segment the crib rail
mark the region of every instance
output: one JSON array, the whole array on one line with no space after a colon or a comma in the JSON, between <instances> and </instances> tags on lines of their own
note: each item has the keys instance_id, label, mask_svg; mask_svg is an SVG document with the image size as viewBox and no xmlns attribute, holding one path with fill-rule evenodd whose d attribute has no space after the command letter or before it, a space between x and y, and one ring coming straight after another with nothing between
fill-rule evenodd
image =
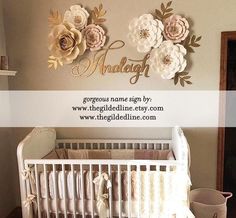
<instances>
[{"instance_id":1,"label":"crib rail","mask_svg":"<svg viewBox=\"0 0 236 218\"><path fill-rule=\"evenodd\" d=\"M41 218L48 217L52 217L52 213L56 218L63 217L88 217L94 218L98 216L102 218L109 217L136 217L140 218L147 217L158 217L160 214L157 201L160 204L161 195L165 195L165 198L168 198L167 189L171 179L170 174L178 171L179 162L174 160L172 161L163 161L131 160L127 161L121 160L25 160L25 168L30 169L35 181L35 188L32 188L31 180L32 176L27 180L27 196L35 196L37 207L37 217ZM101 184L102 175L108 177L111 185L117 183L116 187L118 196L118 199L114 200L114 192L111 187L105 192L105 186ZM79 174L79 184L81 184L80 197L78 197L76 189L76 178ZM124 190L124 171L126 175L127 196L125 200L123 196ZM137 189L135 203L133 199L134 187L134 174L137 182L135 188ZM96 195L94 182L95 177L101 177L98 181L99 185ZM159 178L164 171L165 177L161 178L165 180L163 187L160 185L161 180L152 178ZM86 196L85 187L89 182L90 191L90 197ZM167 209L164 217L172 217L172 211ZM69 193L67 189L69 178L70 174L70 186L73 190ZM86 183L84 173L86 171L90 181ZM103 209L98 207L99 202L103 205ZM184 217L177 214L176 217L182 218ZM42 188L44 191L44 196L42 196ZM164 199L168 202L172 199ZM96 170L97 175L93 174ZM116 171L116 177L113 176ZM50 194L53 190L53 196ZM62 186L61 190L58 186ZM105 210L104 214L101 210ZM58 181L61 181L60 185ZM107 199L105 196L107 193Z\"/></svg>"},{"instance_id":2,"label":"crib rail","mask_svg":"<svg viewBox=\"0 0 236 218\"><path fill-rule=\"evenodd\" d=\"M75 149L141 149L164 150L168 150L172 149L172 141L170 140L139 140L135 139L121 140L114 140L108 139L110 140L104 139L71 139L67 140L63 139L60 139L56 140L56 148Z\"/></svg>"}]
</instances>

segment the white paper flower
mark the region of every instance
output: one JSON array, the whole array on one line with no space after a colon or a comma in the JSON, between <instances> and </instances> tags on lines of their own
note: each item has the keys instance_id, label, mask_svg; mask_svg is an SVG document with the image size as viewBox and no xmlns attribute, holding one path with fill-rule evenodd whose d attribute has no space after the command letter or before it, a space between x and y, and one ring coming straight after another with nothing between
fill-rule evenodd
<instances>
[{"instance_id":1,"label":"white paper flower","mask_svg":"<svg viewBox=\"0 0 236 218\"><path fill-rule=\"evenodd\" d=\"M150 57L149 61L151 69L155 72L161 74L162 78L165 79L172 79L175 75L175 73L180 72L182 72L185 68L187 64L186 60L184 57L186 54L186 50L182 45L178 44L173 44L173 42L169 40L167 41L163 41L159 48L153 49L150 55Z\"/></svg>"},{"instance_id":2,"label":"white paper flower","mask_svg":"<svg viewBox=\"0 0 236 218\"><path fill-rule=\"evenodd\" d=\"M155 18L150 14L145 14L141 16L132 20L129 25L129 30L128 37L132 45L136 47L138 52L149 52L152 48L156 48L160 45L163 40L162 32L164 28L162 22L157 19L153 19Z\"/></svg>"},{"instance_id":3,"label":"white paper flower","mask_svg":"<svg viewBox=\"0 0 236 218\"><path fill-rule=\"evenodd\" d=\"M76 29L81 30L87 25L89 14L86 9L82 7L79 5L74 5L70 7L70 10L67 10L64 15L64 22L72 23L76 28Z\"/></svg>"}]
</instances>

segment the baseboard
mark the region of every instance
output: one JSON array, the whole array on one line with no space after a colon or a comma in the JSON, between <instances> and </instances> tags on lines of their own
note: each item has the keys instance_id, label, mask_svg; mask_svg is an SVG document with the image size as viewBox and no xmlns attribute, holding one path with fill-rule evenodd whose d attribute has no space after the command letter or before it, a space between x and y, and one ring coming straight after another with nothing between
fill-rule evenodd
<instances>
[{"instance_id":1,"label":"baseboard","mask_svg":"<svg viewBox=\"0 0 236 218\"><path fill-rule=\"evenodd\" d=\"M17 207L5 218L22 218L22 212L21 207Z\"/></svg>"}]
</instances>

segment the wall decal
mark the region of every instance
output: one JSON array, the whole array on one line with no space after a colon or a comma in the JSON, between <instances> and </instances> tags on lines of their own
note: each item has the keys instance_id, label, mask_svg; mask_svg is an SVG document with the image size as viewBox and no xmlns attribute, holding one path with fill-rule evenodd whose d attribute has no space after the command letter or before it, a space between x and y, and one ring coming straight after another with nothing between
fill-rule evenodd
<instances>
[{"instance_id":1,"label":"wall decal","mask_svg":"<svg viewBox=\"0 0 236 218\"><path fill-rule=\"evenodd\" d=\"M193 83L189 80L191 77L188 72L184 72L187 65L187 53L194 53L194 48L200 46L199 41L201 40L201 36L197 37L194 35L190 35L190 27L189 23L185 17L173 13L173 8L171 8L172 0L165 5L163 2L160 10L156 9L154 14L144 14L137 18L134 18L129 24L129 29L128 38L131 44L141 53L149 53L150 57L148 61L153 72L160 74L163 79L173 79L175 85L179 84L184 87L186 83L190 85Z\"/></svg>"},{"instance_id":2,"label":"wall decal","mask_svg":"<svg viewBox=\"0 0 236 218\"><path fill-rule=\"evenodd\" d=\"M103 8L103 4L100 4L99 7L94 7L90 14L86 9L79 5L72 5L69 10L66 10L64 17L57 11L51 10L48 20L51 30L48 37L49 39L49 44L48 48L51 54L48 60L48 67L51 68L57 69L58 65L70 64L80 56L84 54L86 50L93 51L97 51L101 49L105 44L107 40L106 33L102 25L106 20L104 17L106 12Z\"/></svg>"},{"instance_id":3,"label":"wall decal","mask_svg":"<svg viewBox=\"0 0 236 218\"><path fill-rule=\"evenodd\" d=\"M173 13L172 0L166 4L162 3L160 9L156 9L154 13L144 14L131 20L128 27L128 39L131 44L138 52L143 54L143 58L129 58L125 56L121 57L117 64L111 64L107 63L107 57L116 50L122 49L127 44L122 40L117 40L111 43L106 48L105 45L108 41L107 34L103 26L105 19L106 12L101 4L90 11L79 5L73 5L66 11L63 16L57 10L51 10L48 20L50 29L49 37L49 44L48 48L51 54L48 60L48 67L56 69L62 65L75 63L72 67L72 75L79 77L87 77L92 76L96 71L102 75L109 73L131 73L130 84L136 84L141 76L150 77L149 71L160 74L162 79L173 80L174 85L180 84L183 88L186 84L191 85L191 76L185 71L188 64L189 53L194 53L194 48L199 47L201 38L194 35L188 21L185 17ZM88 51L91 55L83 55Z\"/></svg>"}]
</instances>

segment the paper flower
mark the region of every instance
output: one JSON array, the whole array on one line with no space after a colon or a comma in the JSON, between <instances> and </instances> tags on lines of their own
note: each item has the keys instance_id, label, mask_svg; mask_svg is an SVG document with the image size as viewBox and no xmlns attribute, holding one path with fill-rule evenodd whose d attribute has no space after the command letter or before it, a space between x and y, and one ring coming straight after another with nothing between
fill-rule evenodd
<instances>
[{"instance_id":1,"label":"paper flower","mask_svg":"<svg viewBox=\"0 0 236 218\"><path fill-rule=\"evenodd\" d=\"M188 36L189 32L189 24L187 20L185 18L178 15L172 15L163 22L164 24L164 30L163 34L165 38L165 39L173 41L174 43L178 43L182 41Z\"/></svg>"},{"instance_id":2,"label":"paper flower","mask_svg":"<svg viewBox=\"0 0 236 218\"><path fill-rule=\"evenodd\" d=\"M153 49L150 55L150 57L149 61L151 69L155 72L161 74L162 79L172 79L175 75L178 72L182 72L185 68L187 63L184 57L186 54L186 50L182 45L176 44L175 46L172 41L168 40L169 41L163 41L159 48Z\"/></svg>"},{"instance_id":3,"label":"paper flower","mask_svg":"<svg viewBox=\"0 0 236 218\"><path fill-rule=\"evenodd\" d=\"M87 47L92 51L100 50L104 45L106 40L106 37L104 29L101 26L97 25L91 24L87 26L82 32L83 35L86 40Z\"/></svg>"},{"instance_id":4,"label":"paper flower","mask_svg":"<svg viewBox=\"0 0 236 218\"><path fill-rule=\"evenodd\" d=\"M79 5L74 5L70 7L70 10L67 10L64 15L64 22L72 23L76 28L76 29L81 30L87 25L89 14L86 9L82 7Z\"/></svg>"},{"instance_id":5,"label":"paper flower","mask_svg":"<svg viewBox=\"0 0 236 218\"><path fill-rule=\"evenodd\" d=\"M57 25L53 27L49 35L49 46L48 48L51 53L51 55L58 59L62 62L66 64L69 64L73 62L78 56L83 54L86 49L86 42L83 38L82 33L78 30L76 29L74 25L67 23L62 23L64 24Z\"/></svg>"},{"instance_id":6,"label":"paper flower","mask_svg":"<svg viewBox=\"0 0 236 218\"><path fill-rule=\"evenodd\" d=\"M141 16L132 20L129 25L129 30L128 37L131 43L136 47L138 52L149 52L152 48L156 48L160 45L163 40L162 32L164 28L162 22L157 19L153 19L155 18L150 14L145 14Z\"/></svg>"}]
</instances>

